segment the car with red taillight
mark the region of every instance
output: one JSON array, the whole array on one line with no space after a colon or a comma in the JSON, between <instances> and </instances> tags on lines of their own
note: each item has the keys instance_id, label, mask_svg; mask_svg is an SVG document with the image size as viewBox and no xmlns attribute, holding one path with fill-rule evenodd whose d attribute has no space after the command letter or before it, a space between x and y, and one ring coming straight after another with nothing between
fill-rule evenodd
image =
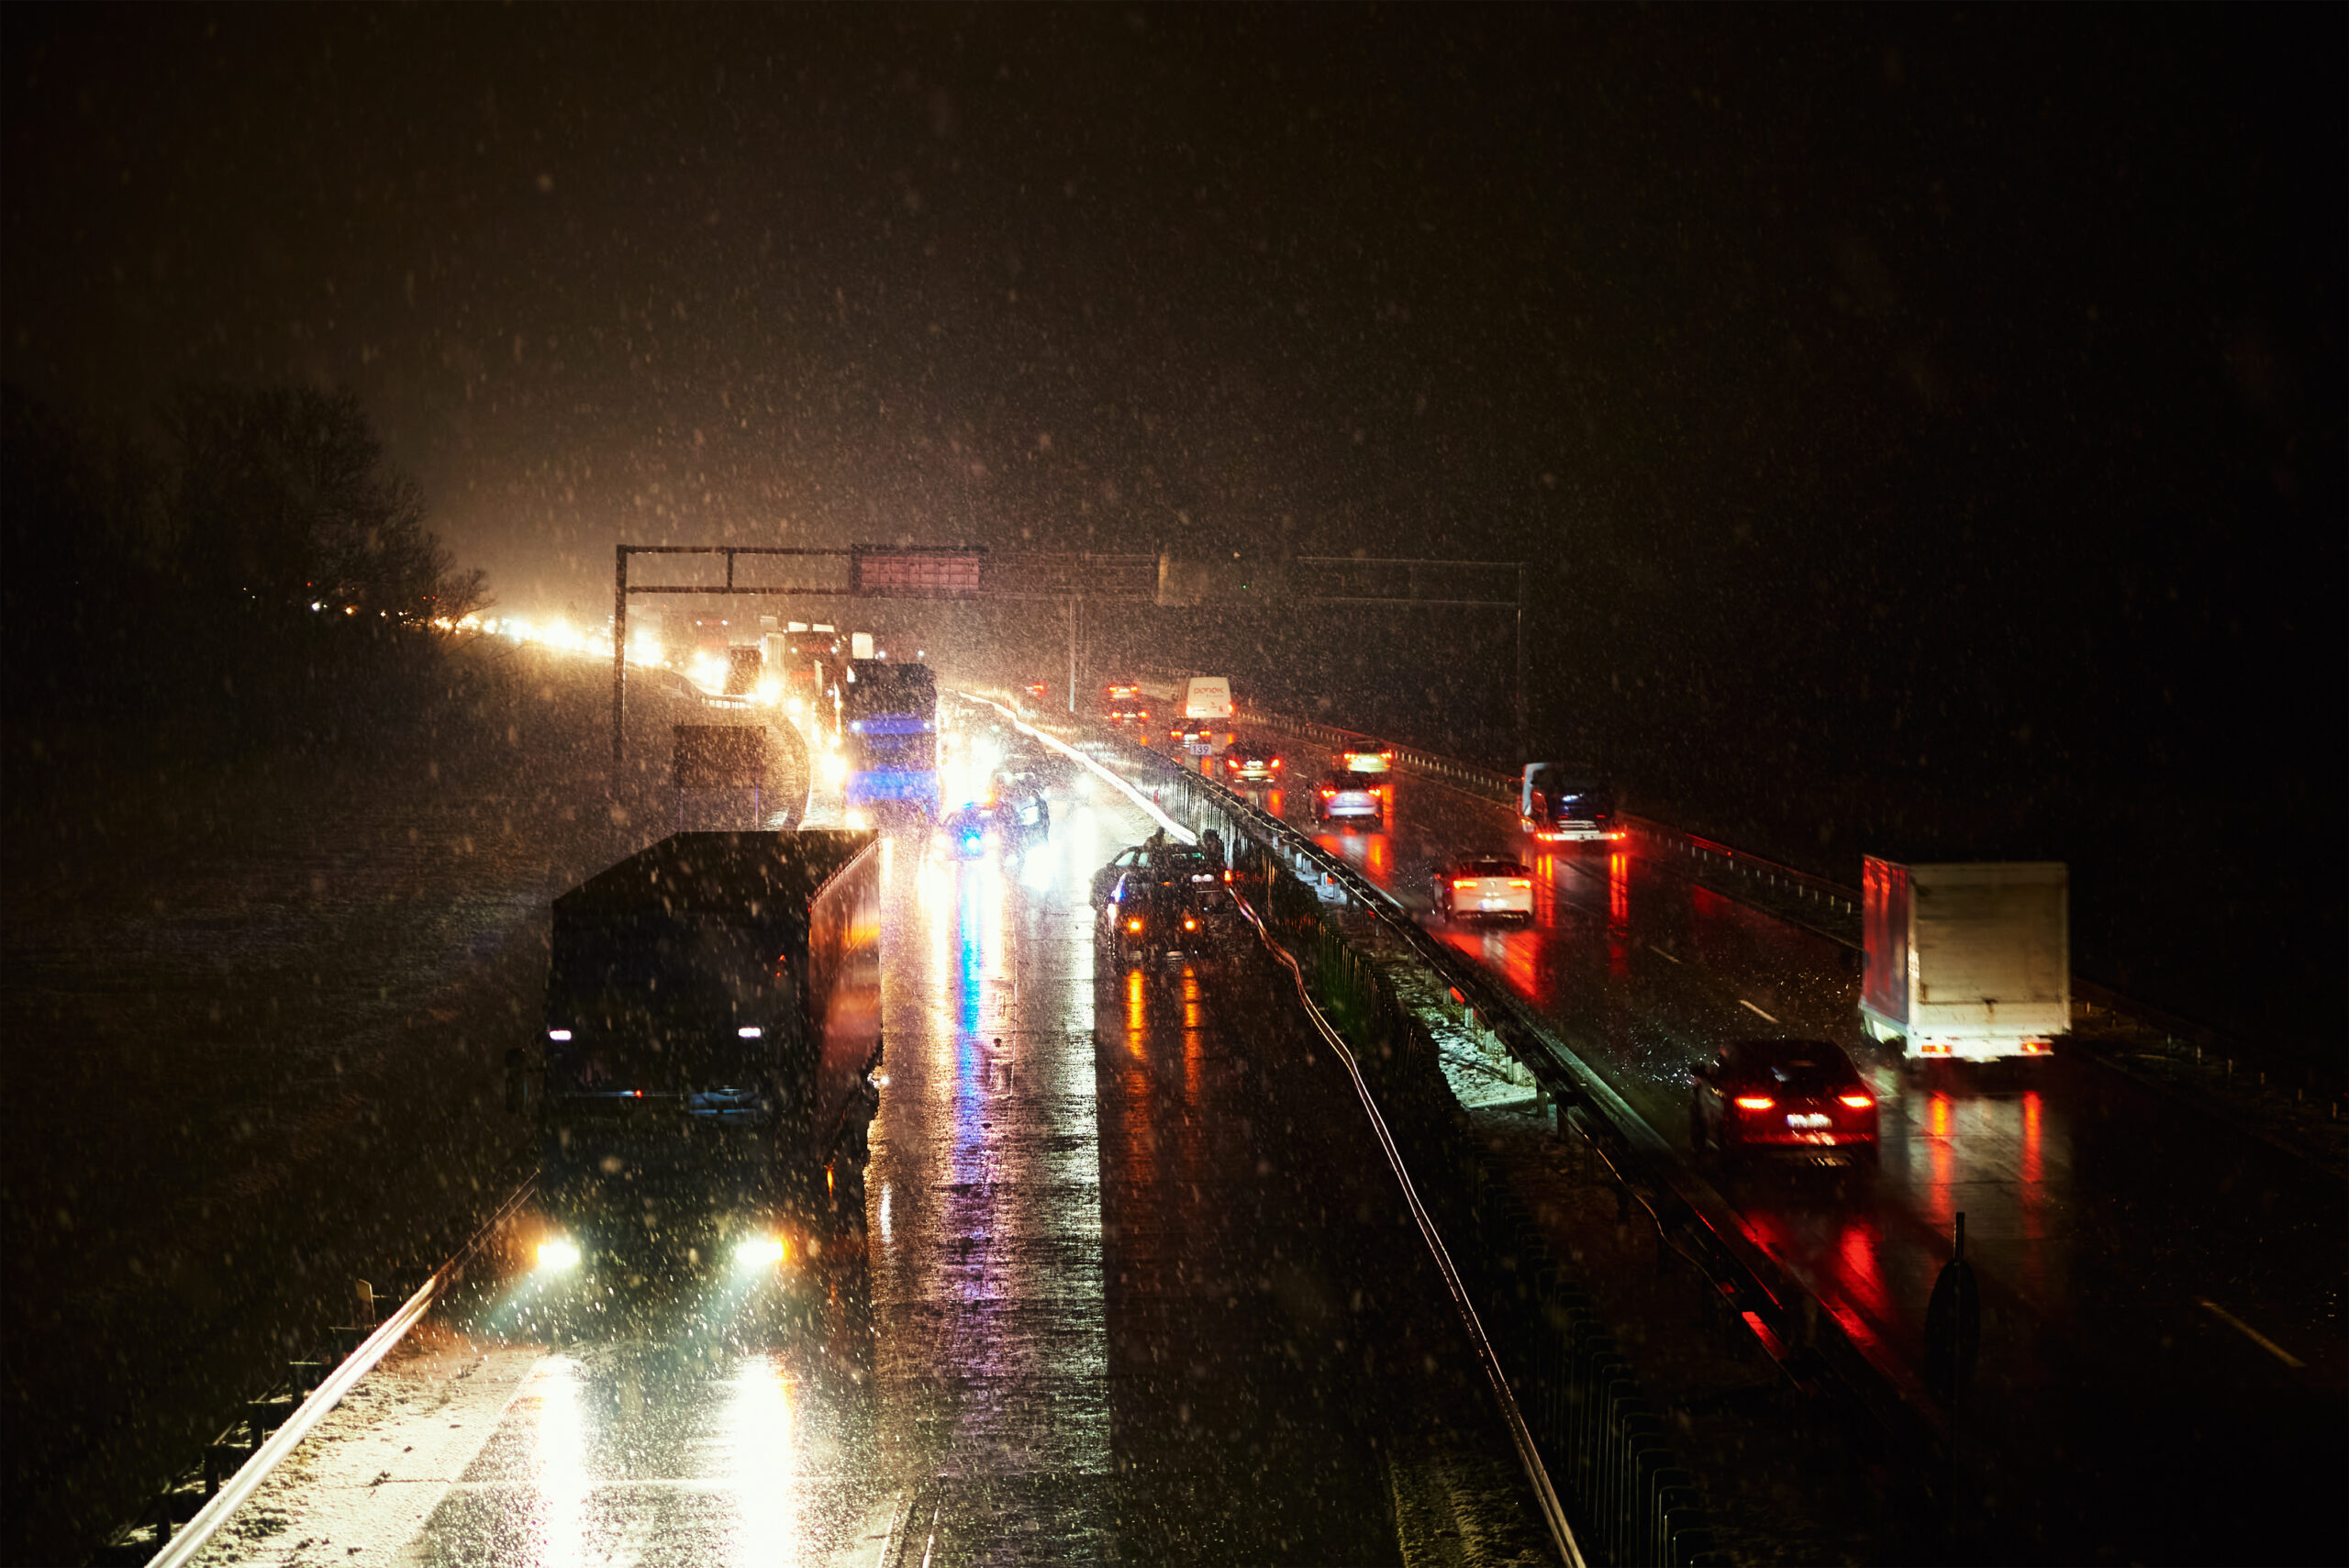
<instances>
[{"instance_id":1,"label":"car with red taillight","mask_svg":"<svg viewBox=\"0 0 2349 1568\"><path fill-rule=\"evenodd\" d=\"M1311 804L1316 821L1344 826L1365 825L1374 828L1381 826L1385 814L1385 784L1379 780L1362 775L1332 772L1322 778L1316 786Z\"/></svg>"},{"instance_id":2,"label":"car with red taillight","mask_svg":"<svg viewBox=\"0 0 2349 1568\"><path fill-rule=\"evenodd\" d=\"M1533 884L1530 869L1511 858L1486 856L1464 860L1438 869L1432 875L1431 900L1440 917L1455 921L1491 919L1527 925L1533 919Z\"/></svg>"},{"instance_id":3,"label":"car with red taillight","mask_svg":"<svg viewBox=\"0 0 2349 1568\"><path fill-rule=\"evenodd\" d=\"M1283 761L1280 756L1246 745L1235 744L1227 748L1221 759L1226 781L1236 785L1259 785L1279 782Z\"/></svg>"},{"instance_id":4,"label":"car with red taillight","mask_svg":"<svg viewBox=\"0 0 2349 1568\"><path fill-rule=\"evenodd\" d=\"M1877 1157L1879 1115L1876 1096L1843 1050L1832 1042L1812 1040L1742 1040L1695 1069L1689 1113L1691 1146L1698 1155L1716 1154L1730 1159L1764 1155L1787 1155L1874 1166Z\"/></svg>"}]
</instances>

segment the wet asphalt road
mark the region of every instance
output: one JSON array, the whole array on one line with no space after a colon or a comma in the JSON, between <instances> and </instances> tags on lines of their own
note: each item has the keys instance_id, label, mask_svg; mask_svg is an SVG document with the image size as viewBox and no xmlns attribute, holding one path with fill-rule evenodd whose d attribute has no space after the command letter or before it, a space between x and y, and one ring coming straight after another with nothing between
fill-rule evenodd
<instances>
[{"instance_id":1,"label":"wet asphalt road","mask_svg":"<svg viewBox=\"0 0 2349 1568\"><path fill-rule=\"evenodd\" d=\"M2338 1489L2349 1363L2341 1318L2349 1209L2338 1182L2081 1058L1909 1082L1856 1026L1857 973L1846 949L1686 881L1631 838L1607 848L1533 850L1508 809L1409 774L1397 774L1386 830L1318 834L1319 841L1424 912L1431 870L1470 851L1504 851L1533 865L1537 919L1529 929L1430 927L1535 1005L1656 1129L1686 1153L1687 1069L1727 1040L1787 1034L1842 1043L1876 1087L1883 1113L1883 1171L1871 1182L1799 1172L1715 1175L1737 1221L1890 1364L1913 1376L1921 1363L1924 1311L1958 1211L1985 1293L1984 1352L1965 1418L1999 1451L2014 1494L1996 1533L2018 1551L2157 1562L2218 1558L2327 1561L2349 1549L2338 1507L2309 1503ZM1266 805L1314 832L1305 803L1271 791Z\"/></svg>"},{"instance_id":2,"label":"wet asphalt road","mask_svg":"<svg viewBox=\"0 0 2349 1568\"><path fill-rule=\"evenodd\" d=\"M1430 1536L1480 1543L1495 1561L1540 1559L1537 1516L1481 1379L1348 1087L1255 961L1164 960L1131 972L1096 969L1088 876L1150 825L1103 789L1097 804L1063 798L1051 843L1023 857L954 858L921 831L892 832L885 844L885 973L887 1081L874 1134L862 1250L839 1245L775 1282L719 1276L607 1289L519 1271L475 1282L433 1329L471 1373L347 1407L257 1507L208 1553L213 1562L1400 1562L1396 1496Z\"/></svg>"}]
</instances>

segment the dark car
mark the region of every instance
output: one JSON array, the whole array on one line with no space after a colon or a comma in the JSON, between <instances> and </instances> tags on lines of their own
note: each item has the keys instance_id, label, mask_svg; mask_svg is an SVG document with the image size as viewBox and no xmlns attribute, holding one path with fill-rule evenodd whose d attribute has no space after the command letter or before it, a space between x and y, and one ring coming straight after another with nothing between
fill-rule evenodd
<instances>
[{"instance_id":1,"label":"dark car","mask_svg":"<svg viewBox=\"0 0 2349 1568\"><path fill-rule=\"evenodd\" d=\"M989 804L973 803L963 806L949 815L940 825L940 830L951 853L963 858L974 858L984 853L988 840L1000 838L1002 829L996 807Z\"/></svg>"},{"instance_id":2,"label":"dark car","mask_svg":"<svg viewBox=\"0 0 2349 1568\"><path fill-rule=\"evenodd\" d=\"M998 776L995 791L997 822L1008 842L1023 845L1049 837L1051 817L1049 798L1043 783L1029 772L1008 770Z\"/></svg>"},{"instance_id":3,"label":"dark car","mask_svg":"<svg viewBox=\"0 0 2349 1568\"><path fill-rule=\"evenodd\" d=\"M1161 878L1152 869L1143 865L1121 873L1100 908L1104 947L1122 964L1130 964L1163 955L1197 953L1206 950L1211 939L1210 923L1187 877ZM1219 891L1219 883L1211 882L1198 890L1199 895Z\"/></svg>"},{"instance_id":4,"label":"dark car","mask_svg":"<svg viewBox=\"0 0 2349 1568\"><path fill-rule=\"evenodd\" d=\"M1695 1070L1690 1109L1690 1140L1695 1151L1731 1159L1762 1154L1792 1154L1874 1166L1878 1157L1878 1110L1876 1097L1844 1051L1831 1042L1811 1040L1747 1040L1731 1044Z\"/></svg>"},{"instance_id":5,"label":"dark car","mask_svg":"<svg viewBox=\"0 0 2349 1568\"><path fill-rule=\"evenodd\" d=\"M1094 874L1090 900L1097 907L1107 902L1123 873L1146 867L1156 879L1200 886L1220 884L1224 880L1222 862L1204 849L1161 840L1127 849Z\"/></svg>"}]
</instances>

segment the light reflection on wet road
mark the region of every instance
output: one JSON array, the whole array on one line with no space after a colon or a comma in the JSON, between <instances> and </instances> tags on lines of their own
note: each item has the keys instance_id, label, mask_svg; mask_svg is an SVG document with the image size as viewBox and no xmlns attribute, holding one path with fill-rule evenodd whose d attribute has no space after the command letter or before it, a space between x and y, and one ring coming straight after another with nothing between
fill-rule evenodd
<instances>
[{"instance_id":1,"label":"light reflection on wet road","mask_svg":"<svg viewBox=\"0 0 2349 1568\"><path fill-rule=\"evenodd\" d=\"M2085 1060L2069 1058L1904 1083L1894 1063L1856 1028L1856 959L1835 942L1685 881L1634 837L1609 847L1535 849L1508 808L1401 773L1383 833L1318 832L1318 841L1423 912L1433 869L1468 852L1506 851L1533 866L1537 919L1528 929L1430 928L1536 1006L1656 1129L1686 1151L1688 1068L1729 1039L1787 1034L1837 1040L1859 1062L1883 1104L1883 1171L1870 1183L1805 1172L1715 1177L1746 1231L1814 1290L1854 1334L1910 1370L1920 1364L1924 1309L1959 1211L1985 1287L1986 1329L1976 1418L2002 1423L2029 1464L2090 1469L2143 1500L2130 1523L2105 1531L2165 1556L2169 1520L2191 1525L2198 1540L2257 1539L2280 1512L2251 1502L2287 1475L2313 1476L2338 1452L2340 1401L2349 1373L2341 1330L2344 1197L2337 1184ZM2252 1323L2308 1365L2294 1369L2214 1315L2207 1300ZM1313 831L1301 803L1270 791L1266 806ZM2327 1432L2312 1452L2287 1433ZM2084 1512L2108 1504L2079 1489L2073 1501Z\"/></svg>"},{"instance_id":2,"label":"light reflection on wet road","mask_svg":"<svg viewBox=\"0 0 2349 1568\"><path fill-rule=\"evenodd\" d=\"M446 1563L1398 1561L1395 1495L1460 1507L1499 1549L1542 1555L1531 1501L1439 1282L1421 1255L1343 1080L1282 1010L1267 979L1203 959L1096 973L1086 889L1091 872L1149 828L1135 812L1062 798L1050 841L1024 856L951 857L925 830L893 830L885 843L885 1086L873 1136L863 1255L835 1246L784 1285L722 1277L597 1289L530 1276L481 1283L433 1329L462 1369L394 1399L415 1366L377 1375L375 1403L353 1401L263 1497L282 1529L241 1530L215 1543L209 1560Z\"/></svg>"}]
</instances>

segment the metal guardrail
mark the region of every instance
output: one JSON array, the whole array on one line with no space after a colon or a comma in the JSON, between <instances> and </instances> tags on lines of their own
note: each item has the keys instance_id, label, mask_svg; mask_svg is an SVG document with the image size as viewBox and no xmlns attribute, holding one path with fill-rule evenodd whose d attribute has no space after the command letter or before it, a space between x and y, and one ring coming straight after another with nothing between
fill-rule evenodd
<instances>
[{"instance_id":1,"label":"metal guardrail","mask_svg":"<svg viewBox=\"0 0 2349 1568\"><path fill-rule=\"evenodd\" d=\"M135 1522L120 1529L88 1559L93 1565L147 1563L149 1568L184 1568L357 1384L384 1359L462 1274L464 1265L530 1196L536 1179L524 1182L467 1242L419 1285L387 1318L330 1329L328 1343L341 1351L339 1362L300 1361L289 1362L289 1380L262 1398L247 1402L247 1414L210 1444L203 1466L161 1495ZM245 1457L224 1477L222 1464L240 1453ZM359 1300L370 1311L373 1293L362 1289Z\"/></svg>"}]
</instances>

